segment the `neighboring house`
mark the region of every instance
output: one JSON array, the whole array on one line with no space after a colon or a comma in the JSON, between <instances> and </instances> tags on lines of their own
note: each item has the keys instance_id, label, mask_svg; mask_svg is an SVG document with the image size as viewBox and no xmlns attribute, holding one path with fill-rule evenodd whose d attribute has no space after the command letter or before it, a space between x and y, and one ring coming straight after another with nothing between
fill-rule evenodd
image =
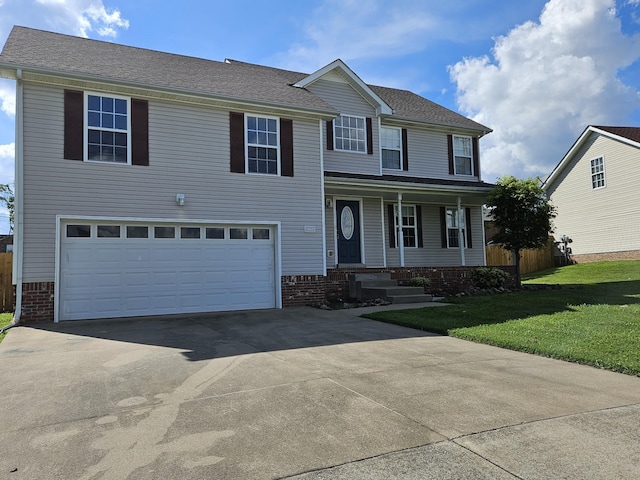
<instances>
[{"instance_id":1,"label":"neighboring house","mask_svg":"<svg viewBox=\"0 0 640 480\"><path fill-rule=\"evenodd\" d=\"M543 186L553 204L557 207L557 216L554 220L556 241L560 242L563 235L570 238L571 259L576 262L617 259L640 259L640 172L637 167L640 163L640 127L588 126L550 175Z\"/></svg>"},{"instance_id":2,"label":"neighboring house","mask_svg":"<svg viewBox=\"0 0 640 480\"><path fill-rule=\"evenodd\" d=\"M426 274L445 283L468 278L468 268L485 264L482 206L492 185L482 182L478 142L490 129L408 91L367 85L339 59L309 75L230 60L217 62L24 28L14 27L0 56L0 76L17 80L16 119L16 249L14 269L18 297L17 313L24 322L279 307L317 302L328 296L348 296L348 274L359 271L392 272L397 279Z\"/></svg>"},{"instance_id":3,"label":"neighboring house","mask_svg":"<svg viewBox=\"0 0 640 480\"><path fill-rule=\"evenodd\" d=\"M9 234L10 235L0 235L0 253L5 253L12 252L13 250L13 235Z\"/></svg>"}]
</instances>

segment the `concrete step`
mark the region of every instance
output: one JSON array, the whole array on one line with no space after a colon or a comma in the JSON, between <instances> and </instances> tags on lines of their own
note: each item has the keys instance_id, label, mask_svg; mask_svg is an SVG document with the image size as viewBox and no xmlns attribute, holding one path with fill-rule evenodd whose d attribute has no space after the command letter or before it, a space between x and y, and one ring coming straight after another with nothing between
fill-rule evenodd
<instances>
[{"instance_id":1,"label":"concrete step","mask_svg":"<svg viewBox=\"0 0 640 480\"><path fill-rule=\"evenodd\" d=\"M385 280L391 280L391 274L387 272L383 273L357 273L350 275L350 280L356 281Z\"/></svg>"},{"instance_id":2,"label":"concrete step","mask_svg":"<svg viewBox=\"0 0 640 480\"><path fill-rule=\"evenodd\" d=\"M382 280L371 280L361 281L357 282L361 288L370 288L391 287L397 287L397 281L389 279L390 280Z\"/></svg>"},{"instance_id":3,"label":"concrete step","mask_svg":"<svg viewBox=\"0 0 640 480\"><path fill-rule=\"evenodd\" d=\"M393 304L400 304L421 303L432 302L434 298L430 295L424 294L418 294L414 295L402 295L392 296L387 299L389 301Z\"/></svg>"},{"instance_id":4,"label":"concrete step","mask_svg":"<svg viewBox=\"0 0 640 480\"><path fill-rule=\"evenodd\" d=\"M362 297L361 290L365 287L370 285L372 287L389 287L396 286L397 282L391 279L391 273L357 273L349 275L349 294L351 298L362 299L378 298L376 297Z\"/></svg>"},{"instance_id":5,"label":"concrete step","mask_svg":"<svg viewBox=\"0 0 640 480\"><path fill-rule=\"evenodd\" d=\"M423 295L425 290L421 287L404 287L400 286L378 287L363 287L359 291L360 295L360 299L365 300L381 298L388 300L393 296Z\"/></svg>"}]
</instances>

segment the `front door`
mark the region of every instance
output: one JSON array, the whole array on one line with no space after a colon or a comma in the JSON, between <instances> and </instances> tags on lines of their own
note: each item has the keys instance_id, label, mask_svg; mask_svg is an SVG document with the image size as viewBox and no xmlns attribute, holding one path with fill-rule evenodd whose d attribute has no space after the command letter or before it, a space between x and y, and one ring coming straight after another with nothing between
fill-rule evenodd
<instances>
[{"instance_id":1,"label":"front door","mask_svg":"<svg viewBox=\"0 0 640 480\"><path fill-rule=\"evenodd\" d=\"M338 264L356 264L361 263L360 219L359 218L360 205L359 201L336 200L337 216L337 238Z\"/></svg>"}]
</instances>

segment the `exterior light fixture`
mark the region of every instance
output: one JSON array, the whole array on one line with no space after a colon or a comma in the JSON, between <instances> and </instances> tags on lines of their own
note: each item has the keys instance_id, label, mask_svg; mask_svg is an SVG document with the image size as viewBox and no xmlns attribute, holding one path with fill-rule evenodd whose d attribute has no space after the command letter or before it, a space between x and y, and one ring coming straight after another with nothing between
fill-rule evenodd
<instances>
[{"instance_id":1,"label":"exterior light fixture","mask_svg":"<svg viewBox=\"0 0 640 480\"><path fill-rule=\"evenodd\" d=\"M185 195L183 194L176 194L176 204L179 206L184 206L185 202Z\"/></svg>"}]
</instances>

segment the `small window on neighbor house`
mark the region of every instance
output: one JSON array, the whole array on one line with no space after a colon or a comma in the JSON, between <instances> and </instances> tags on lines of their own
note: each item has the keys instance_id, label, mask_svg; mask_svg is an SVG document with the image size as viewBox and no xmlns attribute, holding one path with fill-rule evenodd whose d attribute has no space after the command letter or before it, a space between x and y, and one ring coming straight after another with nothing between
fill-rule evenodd
<instances>
[{"instance_id":1,"label":"small window on neighbor house","mask_svg":"<svg viewBox=\"0 0 640 480\"><path fill-rule=\"evenodd\" d=\"M148 238L148 226L126 226L126 238Z\"/></svg>"},{"instance_id":2,"label":"small window on neighbor house","mask_svg":"<svg viewBox=\"0 0 640 480\"><path fill-rule=\"evenodd\" d=\"M91 230L90 225L85 225L75 224L73 225L67 225L66 230L68 238L87 238L91 236Z\"/></svg>"},{"instance_id":3,"label":"small window on neighbor house","mask_svg":"<svg viewBox=\"0 0 640 480\"><path fill-rule=\"evenodd\" d=\"M97 236L100 238L120 238L120 226L116 225L98 225L97 230Z\"/></svg>"},{"instance_id":4,"label":"small window on neighbor house","mask_svg":"<svg viewBox=\"0 0 640 480\"><path fill-rule=\"evenodd\" d=\"M252 238L255 240L268 240L270 237L270 233L269 229L265 228L254 228L252 232Z\"/></svg>"},{"instance_id":5,"label":"small window on neighbor house","mask_svg":"<svg viewBox=\"0 0 640 480\"><path fill-rule=\"evenodd\" d=\"M186 239L199 239L201 235L201 232L200 227L181 227L180 232L181 238Z\"/></svg>"},{"instance_id":6,"label":"small window on neighbor house","mask_svg":"<svg viewBox=\"0 0 640 480\"><path fill-rule=\"evenodd\" d=\"M598 158L591 160L591 170L592 188L596 189L605 187L604 161L603 157L598 157Z\"/></svg>"},{"instance_id":7,"label":"small window on neighbor house","mask_svg":"<svg viewBox=\"0 0 640 480\"><path fill-rule=\"evenodd\" d=\"M246 228L230 228L230 238L233 239L248 239L248 229Z\"/></svg>"},{"instance_id":8,"label":"small window on neighbor house","mask_svg":"<svg viewBox=\"0 0 640 480\"><path fill-rule=\"evenodd\" d=\"M175 227L171 226L154 226L154 238L161 239L171 239L175 238Z\"/></svg>"},{"instance_id":9,"label":"small window on neighbor house","mask_svg":"<svg viewBox=\"0 0 640 480\"><path fill-rule=\"evenodd\" d=\"M363 117L341 115L334 120L334 146L335 150L341 150L366 153L366 119Z\"/></svg>"},{"instance_id":10,"label":"small window on neighbor house","mask_svg":"<svg viewBox=\"0 0 640 480\"><path fill-rule=\"evenodd\" d=\"M401 134L401 128L382 127L380 132L382 155L382 167L388 169L401 169L401 151L402 147Z\"/></svg>"},{"instance_id":11,"label":"small window on neighbor house","mask_svg":"<svg viewBox=\"0 0 640 480\"><path fill-rule=\"evenodd\" d=\"M206 230L206 238L209 239L224 239L225 237L225 232L224 228L218 227L207 227Z\"/></svg>"},{"instance_id":12,"label":"small window on neighbor house","mask_svg":"<svg viewBox=\"0 0 640 480\"><path fill-rule=\"evenodd\" d=\"M454 166L456 175L473 175L473 164L472 141L471 137L457 136L453 136L453 144Z\"/></svg>"}]
</instances>

